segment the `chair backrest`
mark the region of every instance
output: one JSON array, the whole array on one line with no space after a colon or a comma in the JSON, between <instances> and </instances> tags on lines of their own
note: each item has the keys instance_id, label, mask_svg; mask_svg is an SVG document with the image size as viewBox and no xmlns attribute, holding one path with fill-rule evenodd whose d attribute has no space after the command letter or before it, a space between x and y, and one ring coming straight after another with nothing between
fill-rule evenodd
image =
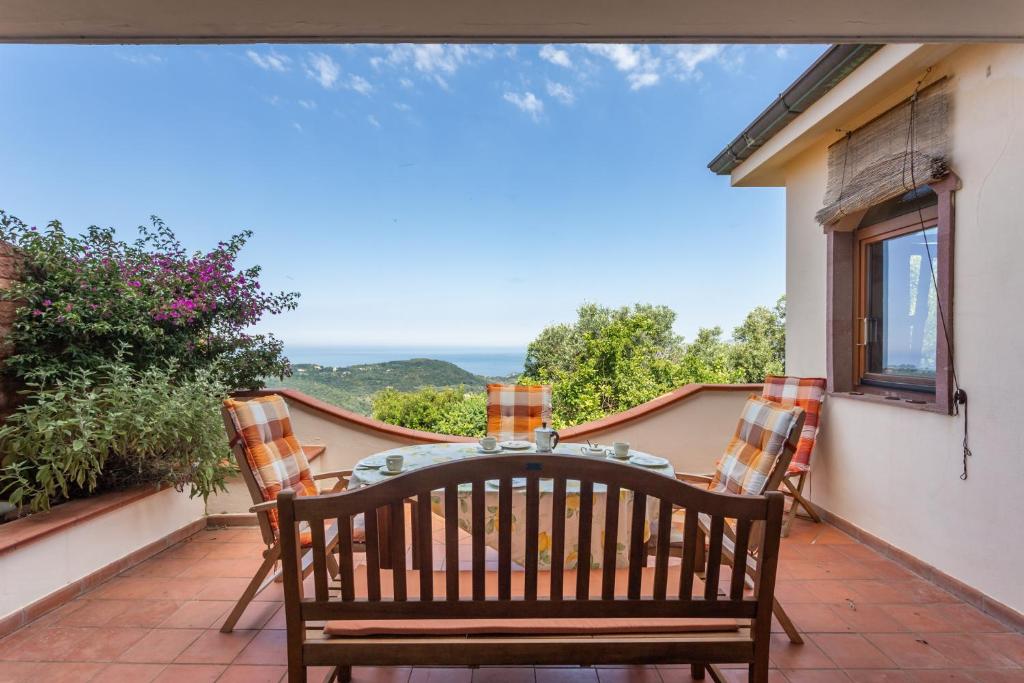
<instances>
[{"instance_id":1,"label":"chair backrest","mask_svg":"<svg viewBox=\"0 0 1024 683\"><path fill-rule=\"evenodd\" d=\"M487 389L487 435L496 437L499 441L508 440L534 440L534 429L541 427L543 423L551 424L551 387L547 385L530 385L488 384Z\"/></svg>"},{"instance_id":2,"label":"chair backrest","mask_svg":"<svg viewBox=\"0 0 1024 683\"><path fill-rule=\"evenodd\" d=\"M293 432L287 404L279 394L242 399L227 398L223 403L222 412L227 434L240 469L255 504L275 500L280 490L291 489L302 495L317 495L317 490L307 458ZM278 529L278 514L274 509L258 515L265 542L272 543Z\"/></svg>"},{"instance_id":3,"label":"chair backrest","mask_svg":"<svg viewBox=\"0 0 1024 683\"><path fill-rule=\"evenodd\" d=\"M504 619L633 617L712 617L720 619L754 619L766 638L769 632L784 497L776 491L762 496L738 496L705 491L638 467L585 456L520 454L472 458L425 467L361 489L312 497L297 497L289 490L278 495L289 647L301 645L307 621L338 620L499 618ZM747 552L738 552L723 595L718 594L725 522L734 523L738 547L746 548L754 524L766 529L753 596L743 592ZM567 510L570 497L579 527L579 558L591 556L591 537L603 539L603 547L594 548L594 556L604 556L599 581L591 590L591 571L571 571L564 563ZM417 508L414 542L419 556L418 597L410 600L405 562L406 534L404 506L407 501ZM366 596L356 594L352 545L353 518L364 514L366 526ZM686 509L683 562L677 578L669 584L670 520L676 508ZM485 519L497 500L497 585L487 588L486 574L490 561L485 554ZM694 582L698 513L711 517L704 589ZM632 503L622 509L629 516L628 569L616 569L620 493L632 492ZM656 510L658 520L652 585L640 587L649 552L645 532L648 510ZM434 545L431 510L443 512L445 568L434 584ZM520 596L513 596L512 533L524 533L526 547ZM305 522L312 531L312 577L303 584L298 529ZM378 519L388 519L393 569L381 576ZM460 589L459 526L471 534L471 575ZM595 530L595 487L606 487L603 535ZM550 550L551 569L539 587L539 553ZM552 509L552 529L539 529L541 500ZM328 553L337 553L340 589L330 580ZM325 524L337 524L337 549L327 550ZM525 510L512 519L512 495L525 495ZM616 572L628 574L625 591L616 588ZM514 490L516 478L525 479L525 489ZM383 580L391 584L388 591L382 591Z\"/></svg>"},{"instance_id":4,"label":"chair backrest","mask_svg":"<svg viewBox=\"0 0 1024 683\"><path fill-rule=\"evenodd\" d=\"M823 378L807 378L780 376L769 376L765 378L762 397L786 406L800 406L805 412L805 419L798 444L789 466L789 471L804 472L809 471L811 458L818 433L821 408L826 396L827 380Z\"/></svg>"},{"instance_id":5,"label":"chair backrest","mask_svg":"<svg viewBox=\"0 0 1024 683\"><path fill-rule=\"evenodd\" d=\"M757 495L776 490L780 485L797 446L805 414L802 408L795 406L783 406L752 394L744 405L736 430L725 451L719 460L709 489L713 491L726 492L744 495Z\"/></svg>"}]
</instances>

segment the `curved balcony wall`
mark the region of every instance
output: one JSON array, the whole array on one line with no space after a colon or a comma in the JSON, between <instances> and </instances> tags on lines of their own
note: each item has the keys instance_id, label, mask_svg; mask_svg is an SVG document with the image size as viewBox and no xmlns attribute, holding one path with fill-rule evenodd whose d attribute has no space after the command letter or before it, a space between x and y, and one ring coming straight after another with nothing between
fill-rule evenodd
<instances>
[{"instance_id":1,"label":"curved balcony wall","mask_svg":"<svg viewBox=\"0 0 1024 683\"><path fill-rule=\"evenodd\" d=\"M670 459L678 472L709 472L734 431L742 404L750 393L760 393L761 385L718 385L690 384L624 412L560 431L562 441L570 442L591 441L606 444L616 441L626 441L638 449ZM359 459L384 450L417 443L471 441L476 439L413 430L388 424L337 407L294 390L282 389L260 393L276 393L284 397L289 406L295 432L303 444L326 446L326 452L312 464L316 472L351 468ZM207 506L208 514L244 514L252 504L244 484L239 480L230 485L228 493L211 497Z\"/></svg>"}]
</instances>

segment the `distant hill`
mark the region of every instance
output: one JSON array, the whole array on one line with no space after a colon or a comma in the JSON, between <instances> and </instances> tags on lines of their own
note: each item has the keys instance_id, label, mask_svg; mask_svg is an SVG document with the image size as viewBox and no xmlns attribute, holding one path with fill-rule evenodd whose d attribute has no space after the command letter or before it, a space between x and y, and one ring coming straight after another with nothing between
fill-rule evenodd
<instances>
[{"instance_id":1,"label":"distant hill","mask_svg":"<svg viewBox=\"0 0 1024 683\"><path fill-rule=\"evenodd\" d=\"M467 391L483 391L487 383L507 378L489 378L471 373L450 362L423 358L417 359L340 367L332 367L313 364L298 364L293 367L293 375L283 380L268 379L268 388L292 388L332 404L367 415L372 412L372 395L383 389L390 387L400 391L412 391L428 386L442 388L463 386Z\"/></svg>"}]
</instances>

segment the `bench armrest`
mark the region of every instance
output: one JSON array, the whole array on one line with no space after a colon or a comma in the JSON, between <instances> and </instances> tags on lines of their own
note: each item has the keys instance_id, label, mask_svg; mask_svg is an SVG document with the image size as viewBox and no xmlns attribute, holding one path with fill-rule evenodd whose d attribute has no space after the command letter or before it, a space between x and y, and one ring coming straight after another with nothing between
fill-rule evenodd
<instances>
[{"instance_id":1,"label":"bench armrest","mask_svg":"<svg viewBox=\"0 0 1024 683\"><path fill-rule=\"evenodd\" d=\"M252 513L266 512L267 511L276 509L277 503L275 499L270 501L264 502L253 506L249 508L249 512Z\"/></svg>"},{"instance_id":2,"label":"bench armrest","mask_svg":"<svg viewBox=\"0 0 1024 683\"><path fill-rule=\"evenodd\" d=\"M676 475L677 480L687 483L701 483L710 485L714 476L713 474L703 474L685 473L677 472Z\"/></svg>"},{"instance_id":3,"label":"bench armrest","mask_svg":"<svg viewBox=\"0 0 1024 683\"><path fill-rule=\"evenodd\" d=\"M312 475L312 480L336 479L337 483L331 488L330 492L338 492L344 490L348 487L349 481L352 475L352 470L338 470L340 471L324 472Z\"/></svg>"}]
</instances>

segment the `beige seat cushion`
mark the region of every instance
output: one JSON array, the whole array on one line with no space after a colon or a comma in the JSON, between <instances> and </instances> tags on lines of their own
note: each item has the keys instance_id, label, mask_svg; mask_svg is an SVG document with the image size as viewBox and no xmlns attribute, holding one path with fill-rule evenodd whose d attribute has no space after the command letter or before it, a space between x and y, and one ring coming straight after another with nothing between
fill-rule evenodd
<instances>
[{"instance_id":1,"label":"beige seat cushion","mask_svg":"<svg viewBox=\"0 0 1024 683\"><path fill-rule=\"evenodd\" d=\"M402 636L522 635L527 636L559 635L658 634L738 631L737 620L690 618L615 618L593 619L567 618L545 618L541 619L435 619L403 620L345 620L327 621L323 633L335 637L356 637L390 635Z\"/></svg>"}]
</instances>

